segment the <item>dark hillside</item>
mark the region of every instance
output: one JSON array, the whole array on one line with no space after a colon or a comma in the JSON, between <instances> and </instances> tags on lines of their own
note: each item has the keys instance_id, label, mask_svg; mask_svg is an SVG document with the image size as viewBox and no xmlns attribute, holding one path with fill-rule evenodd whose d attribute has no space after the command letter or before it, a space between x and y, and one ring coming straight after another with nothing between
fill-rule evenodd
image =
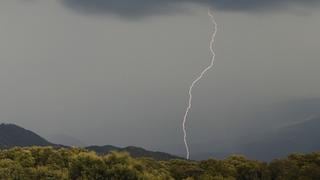
<instances>
[{"instance_id":1,"label":"dark hillside","mask_svg":"<svg viewBox=\"0 0 320 180\"><path fill-rule=\"evenodd\" d=\"M0 147L3 148L8 148L18 146L22 147L31 146L50 146L54 145L46 140L35 133L13 124L0 124Z\"/></svg>"},{"instance_id":2,"label":"dark hillside","mask_svg":"<svg viewBox=\"0 0 320 180\"><path fill-rule=\"evenodd\" d=\"M167 153L161 152L159 152L149 151L139 147L130 146L128 147L122 148L109 145L105 145L107 146L90 146L85 148L92 151L94 151L99 154L107 154L113 151L127 152L133 157L148 157L152 158L156 160L163 160L178 159L182 159L181 157L175 156Z\"/></svg>"}]
</instances>

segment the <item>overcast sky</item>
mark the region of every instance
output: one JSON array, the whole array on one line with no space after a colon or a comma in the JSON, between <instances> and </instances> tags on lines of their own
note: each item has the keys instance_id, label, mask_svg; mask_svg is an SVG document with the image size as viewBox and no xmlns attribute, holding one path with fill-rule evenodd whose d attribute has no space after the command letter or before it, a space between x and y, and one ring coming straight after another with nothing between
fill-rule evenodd
<instances>
[{"instance_id":1,"label":"overcast sky","mask_svg":"<svg viewBox=\"0 0 320 180\"><path fill-rule=\"evenodd\" d=\"M193 1L115 0L58 0L54 1L26 0L5 0L0 2L0 118L2 122L15 123L49 138L59 135L73 137L87 144L109 144L123 146L133 145L180 154L184 153L181 124L188 97L188 87L201 70L210 63L209 39L213 28L207 13L207 7L212 7L219 26L216 42L216 63L214 69L208 73L194 90L194 104L187 123L192 152L214 149L216 144L236 141L238 137L267 128L273 128L294 121L303 120L313 115L317 110L293 114L290 108L306 107L310 101L319 101L320 95L319 71L320 65L320 20L320 12L316 0L299 1L295 0L270 1L256 0L228 1L210 0Z\"/></svg>"}]
</instances>

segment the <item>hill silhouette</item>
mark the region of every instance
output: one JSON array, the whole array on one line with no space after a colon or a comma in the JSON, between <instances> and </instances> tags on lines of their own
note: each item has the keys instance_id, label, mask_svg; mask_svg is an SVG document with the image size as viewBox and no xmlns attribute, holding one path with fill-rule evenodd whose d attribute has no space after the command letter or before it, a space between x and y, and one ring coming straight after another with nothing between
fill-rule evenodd
<instances>
[{"instance_id":1,"label":"hill silhouette","mask_svg":"<svg viewBox=\"0 0 320 180\"><path fill-rule=\"evenodd\" d=\"M276 158L284 157L289 154L295 152L301 152L306 153L319 150L320 148L319 137L320 139L320 130L319 132L320 124L320 118L312 118L310 120L298 123L295 123L279 129L269 134L265 135L265 137L259 139L254 142L245 145L241 148L240 152L252 158L263 160L270 160Z\"/></svg>"},{"instance_id":2,"label":"hill silhouette","mask_svg":"<svg viewBox=\"0 0 320 180\"><path fill-rule=\"evenodd\" d=\"M19 146L19 147L36 146L53 146L54 144L48 141L37 134L33 132L13 124L6 124L2 123L4 124L0 124L0 147L3 148L9 148Z\"/></svg>"},{"instance_id":3,"label":"hill silhouette","mask_svg":"<svg viewBox=\"0 0 320 180\"><path fill-rule=\"evenodd\" d=\"M56 144L50 142L44 138L37 134L31 131L14 124L6 124L2 123L4 124L0 124L0 149L6 149L14 147L19 147L42 146L65 147L67 148L68 146ZM130 146L128 147L122 148L109 145L103 146L89 146L84 148L88 150L93 151L99 154L107 154L111 152L111 151L115 151L128 152L131 156L136 157L148 157L158 160L181 159L180 157L176 156L166 153L149 151L139 147Z\"/></svg>"},{"instance_id":4,"label":"hill silhouette","mask_svg":"<svg viewBox=\"0 0 320 180\"><path fill-rule=\"evenodd\" d=\"M291 124L275 130L255 139L249 143L243 144L237 147L232 151L225 151L216 153L214 152L204 154L199 158L195 156L196 159L207 159L208 157L221 158L226 157L231 154L243 154L250 158L266 161L269 161L275 158L279 158L284 157L291 153L297 152L308 153L319 150L320 146L319 140L320 136L320 117L315 117L308 120ZM64 147L68 148L69 146L56 144L49 141L37 134L14 124L0 124L0 149L6 149L14 147L47 146L60 147ZM145 149L140 147L131 146L125 147L118 147L110 145L105 145L103 146L88 146L84 148L102 155L107 154L113 151L124 152L128 152L133 157L149 157L158 160L183 159L183 158L168 153L151 151Z\"/></svg>"},{"instance_id":5,"label":"hill silhouette","mask_svg":"<svg viewBox=\"0 0 320 180\"><path fill-rule=\"evenodd\" d=\"M97 152L99 154L107 154L111 152L112 151L127 152L133 157L148 157L152 158L156 160L163 160L178 159L182 159L181 157L175 156L167 153L161 152L159 152L149 151L142 148L133 146L129 146L124 148L117 147L109 145L105 145L107 146L90 146L86 147L86 149Z\"/></svg>"}]
</instances>

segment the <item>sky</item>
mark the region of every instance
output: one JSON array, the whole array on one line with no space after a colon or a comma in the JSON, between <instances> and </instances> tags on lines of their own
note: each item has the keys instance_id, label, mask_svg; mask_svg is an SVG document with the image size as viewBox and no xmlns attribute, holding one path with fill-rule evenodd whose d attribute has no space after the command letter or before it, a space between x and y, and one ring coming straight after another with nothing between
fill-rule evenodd
<instances>
[{"instance_id":1,"label":"sky","mask_svg":"<svg viewBox=\"0 0 320 180\"><path fill-rule=\"evenodd\" d=\"M215 150L239 141L241 137L305 120L311 116L318 116L320 97L319 69L320 25L320 13L317 0L280 0L276 1L254 0L227 1L217 0L184 1L168 0L163 1L149 0L91 0L61 0L51 1L29 0L6 0L0 2L0 121L8 123L15 123L58 143L62 143L63 139L73 139L87 145L99 145L110 144L120 146L136 145L150 149L184 155L183 135L181 125L188 98L188 87L196 77L210 62L209 42L212 31L212 25L207 13L208 7L212 8L219 27L215 46L216 58L214 69L208 72L194 90L193 106L187 124L191 153ZM295 114L297 109L303 109Z\"/></svg>"}]
</instances>

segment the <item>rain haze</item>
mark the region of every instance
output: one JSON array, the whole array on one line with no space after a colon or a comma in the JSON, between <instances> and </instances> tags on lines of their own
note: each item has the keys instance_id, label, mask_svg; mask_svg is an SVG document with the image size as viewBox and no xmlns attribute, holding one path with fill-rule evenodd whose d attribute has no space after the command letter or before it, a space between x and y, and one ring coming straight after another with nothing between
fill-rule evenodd
<instances>
[{"instance_id":1,"label":"rain haze","mask_svg":"<svg viewBox=\"0 0 320 180\"><path fill-rule=\"evenodd\" d=\"M193 106L190 112L187 124L188 134L192 155L209 152L219 152L245 142L247 136L258 136L262 133L320 117L320 59L320 20L319 2L315 0L300 1L296 0L268 1L259 0L239 1L235 4L231 1L206 0L198 1L187 0L183 1L107 0L61 0L51 1L29 0L5 0L0 2L0 121L8 123L14 123L36 132L52 141L63 144L66 137L80 145L99 145L134 146L181 155L185 153L181 125L188 98L188 89L192 81L210 62L209 44L212 28L207 12L208 7L212 8L219 27L215 45L216 59L214 68L207 73L193 91Z\"/></svg>"}]
</instances>

